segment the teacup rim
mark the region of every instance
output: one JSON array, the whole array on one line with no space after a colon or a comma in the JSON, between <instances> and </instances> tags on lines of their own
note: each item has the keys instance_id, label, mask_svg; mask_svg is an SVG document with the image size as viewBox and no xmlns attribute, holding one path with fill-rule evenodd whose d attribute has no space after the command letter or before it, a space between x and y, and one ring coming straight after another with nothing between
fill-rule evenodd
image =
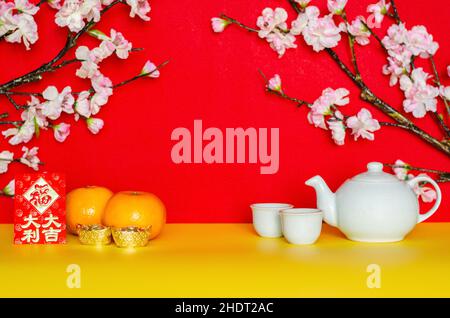
<instances>
[{"instance_id":1,"label":"teacup rim","mask_svg":"<svg viewBox=\"0 0 450 318\"><path fill-rule=\"evenodd\" d=\"M278 211L280 214L299 215L323 215L323 211L319 210L321 209L313 208L289 208Z\"/></svg>"},{"instance_id":2,"label":"teacup rim","mask_svg":"<svg viewBox=\"0 0 450 318\"><path fill-rule=\"evenodd\" d=\"M291 209L295 206L294 205L287 203L283 203L269 202L265 203L261 202L262 203L254 203L250 205L250 208L267 209L280 209L284 210L287 209Z\"/></svg>"}]
</instances>

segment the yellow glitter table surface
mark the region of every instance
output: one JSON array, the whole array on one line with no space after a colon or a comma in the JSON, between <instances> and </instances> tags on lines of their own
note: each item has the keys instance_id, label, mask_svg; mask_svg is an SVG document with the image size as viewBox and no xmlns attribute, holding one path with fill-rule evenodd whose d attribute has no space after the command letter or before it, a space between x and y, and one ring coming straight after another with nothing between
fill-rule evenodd
<instances>
[{"instance_id":1,"label":"yellow glitter table surface","mask_svg":"<svg viewBox=\"0 0 450 318\"><path fill-rule=\"evenodd\" d=\"M114 246L96 247L80 245L76 237L69 236L67 245L53 246L16 246L12 245L13 225L0 225L0 297L395 297L399 296L450 297L450 223L427 223L418 225L404 242L378 244L358 243L347 240L336 230L326 226L318 242L310 246L296 246L288 244L282 239L263 239L254 234L251 224L168 224L160 237L150 242L146 248L122 249ZM367 287L367 267L371 264L377 264L381 270L381 288L371 289ZM80 288L68 288L67 281L70 273L65 272L72 263L80 268Z\"/></svg>"}]
</instances>

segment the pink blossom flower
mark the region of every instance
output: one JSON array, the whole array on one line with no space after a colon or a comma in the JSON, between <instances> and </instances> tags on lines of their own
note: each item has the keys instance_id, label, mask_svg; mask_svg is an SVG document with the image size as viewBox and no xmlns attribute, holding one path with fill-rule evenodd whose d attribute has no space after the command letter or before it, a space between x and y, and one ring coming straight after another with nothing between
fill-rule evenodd
<instances>
[{"instance_id":1,"label":"pink blossom flower","mask_svg":"<svg viewBox=\"0 0 450 318\"><path fill-rule=\"evenodd\" d=\"M81 11L84 18L88 21L92 21L96 22L100 21L101 15L102 6L102 2L99 0L82 0Z\"/></svg>"},{"instance_id":2,"label":"pink blossom flower","mask_svg":"<svg viewBox=\"0 0 450 318\"><path fill-rule=\"evenodd\" d=\"M25 146L23 147L22 148L23 154L20 160L21 163L31 168L36 171L40 168L39 167L40 159L37 157L39 148L38 147L34 147L30 149L29 149Z\"/></svg>"},{"instance_id":3,"label":"pink blossom flower","mask_svg":"<svg viewBox=\"0 0 450 318\"><path fill-rule=\"evenodd\" d=\"M266 39L272 49L278 53L279 58L280 58L285 54L286 50L287 49L292 48L296 48L295 40L296 40L295 36L289 33L283 33L279 31L275 31L267 35Z\"/></svg>"},{"instance_id":4,"label":"pink blossom flower","mask_svg":"<svg viewBox=\"0 0 450 318\"><path fill-rule=\"evenodd\" d=\"M13 9L14 10L15 5L11 2L0 1L0 37L4 36L7 33L15 29L15 20L12 24L7 21L7 16L12 14L11 13Z\"/></svg>"},{"instance_id":5,"label":"pink blossom flower","mask_svg":"<svg viewBox=\"0 0 450 318\"><path fill-rule=\"evenodd\" d=\"M422 26L414 26L407 34L407 46L410 51L416 56L420 56L423 58L427 58L431 55L434 55L439 47L438 43L433 41L433 36L428 33L426 27Z\"/></svg>"},{"instance_id":6,"label":"pink blossom flower","mask_svg":"<svg viewBox=\"0 0 450 318\"><path fill-rule=\"evenodd\" d=\"M211 22L212 28L214 32L219 33L223 32L226 27L230 24L230 22L224 19L216 17L211 18Z\"/></svg>"},{"instance_id":7,"label":"pink blossom flower","mask_svg":"<svg viewBox=\"0 0 450 318\"><path fill-rule=\"evenodd\" d=\"M436 199L437 195L434 189L416 183L413 189L416 195L421 198L422 201L428 203L432 202ZM419 176L428 176L427 174L421 173L423 174L419 174Z\"/></svg>"},{"instance_id":8,"label":"pink blossom flower","mask_svg":"<svg viewBox=\"0 0 450 318\"><path fill-rule=\"evenodd\" d=\"M70 133L70 124L63 123L59 123L59 124L53 126L54 134L55 139L59 142L64 142L69 135Z\"/></svg>"},{"instance_id":9,"label":"pink blossom flower","mask_svg":"<svg viewBox=\"0 0 450 318\"><path fill-rule=\"evenodd\" d=\"M76 49L75 55L77 59L82 61L81 63L81 67L76 71L76 75L81 78L91 78L97 73L98 69L97 61L98 57L90 50L85 46L81 46Z\"/></svg>"},{"instance_id":10,"label":"pink blossom flower","mask_svg":"<svg viewBox=\"0 0 450 318\"><path fill-rule=\"evenodd\" d=\"M299 13L298 17L294 20L293 21L292 20L290 33L293 35L299 35L303 33L303 31L307 26L309 21L313 20L317 20L320 14L320 12L318 8L314 6L309 6L311 7L306 7L304 12Z\"/></svg>"},{"instance_id":11,"label":"pink blossom flower","mask_svg":"<svg viewBox=\"0 0 450 318\"><path fill-rule=\"evenodd\" d=\"M29 142L32 138L35 132L35 125L34 121L26 121L18 128L11 128L6 130L2 132L3 136L7 138L10 137L9 142L12 145L17 145L21 143L25 143Z\"/></svg>"},{"instance_id":12,"label":"pink blossom flower","mask_svg":"<svg viewBox=\"0 0 450 318\"><path fill-rule=\"evenodd\" d=\"M68 1L65 1L55 16L55 22L58 26L63 27L68 27L71 32L79 32L85 25L85 20L90 21L98 22L101 16L100 12L102 8L102 4L100 0L72 0Z\"/></svg>"},{"instance_id":13,"label":"pink blossom flower","mask_svg":"<svg viewBox=\"0 0 450 318\"><path fill-rule=\"evenodd\" d=\"M96 115L99 111L101 106L103 106L107 103L109 98L113 94L112 81L99 72L93 77L92 76L91 83L93 88L95 92L91 99L91 104L90 106L92 115Z\"/></svg>"},{"instance_id":14,"label":"pink blossom flower","mask_svg":"<svg viewBox=\"0 0 450 318\"><path fill-rule=\"evenodd\" d=\"M344 145L345 141L346 132L346 128L343 121L343 117L341 113L338 111L335 112L335 117L327 121L328 127L330 129L332 134L332 138L337 145Z\"/></svg>"},{"instance_id":15,"label":"pink blossom flower","mask_svg":"<svg viewBox=\"0 0 450 318\"><path fill-rule=\"evenodd\" d=\"M258 34L260 38L265 38L277 28L284 30L286 30L287 26L286 21L288 16L286 11L282 8L277 8L274 10L270 8L266 8L262 11L262 15L258 17L256 23L260 30Z\"/></svg>"},{"instance_id":16,"label":"pink blossom flower","mask_svg":"<svg viewBox=\"0 0 450 318\"><path fill-rule=\"evenodd\" d=\"M295 0L295 2L297 2L302 8L306 8L311 1L312 0Z\"/></svg>"},{"instance_id":17,"label":"pink blossom flower","mask_svg":"<svg viewBox=\"0 0 450 318\"><path fill-rule=\"evenodd\" d=\"M330 13L338 15L341 15L347 3L347 0L328 0L327 2L327 6Z\"/></svg>"},{"instance_id":18,"label":"pink blossom flower","mask_svg":"<svg viewBox=\"0 0 450 318\"><path fill-rule=\"evenodd\" d=\"M150 3L146 0L126 0L126 2L131 8L130 15L133 19L136 15L145 21L150 21L150 17L146 16L151 10Z\"/></svg>"},{"instance_id":19,"label":"pink blossom flower","mask_svg":"<svg viewBox=\"0 0 450 318\"><path fill-rule=\"evenodd\" d=\"M148 60L145 64L140 74L142 75L144 74L148 74L148 77L153 78L157 78L160 76L160 72L157 68L155 64Z\"/></svg>"},{"instance_id":20,"label":"pink blossom flower","mask_svg":"<svg viewBox=\"0 0 450 318\"><path fill-rule=\"evenodd\" d=\"M367 7L367 12L372 13L374 16L376 23L380 23L383 21L384 17L388 12L389 9L391 5L389 2L387 5L385 0L381 0L375 4L372 4Z\"/></svg>"},{"instance_id":21,"label":"pink blossom flower","mask_svg":"<svg viewBox=\"0 0 450 318\"><path fill-rule=\"evenodd\" d=\"M309 20L307 27L303 31L303 36L307 44L313 47L313 50L317 52L324 50L326 48L332 48L338 45L341 38L340 34L341 30L337 27L331 15L320 18Z\"/></svg>"},{"instance_id":22,"label":"pink blossom flower","mask_svg":"<svg viewBox=\"0 0 450 318\"><path fill-rule=\"evenodd\" d=\"M110 37L105 37L100 45L100 49L101 47L103 51L107 53L101 57L103 59L109 56L114 52L115 52L117 56L121 59L127 59L132 48L132 43L125 39L123 35L112 28L110 32Z\"/></svg>"},{"instance_id":23,"label":"pink blossom flower","mask_svg":"<svg viewBox=\"0 0 450 318\"><path fill-rule=\"evenodd\" d=\"M405 46L401 46L394 50L389 51L388 65L384 65L382 70L383 74L387 75L391 75L390 78L390 86L394 86L398 82L399 78L405 74L410 72L411 68L411 64L412 52L408 50Z\"/></svg>"},{"instance_id":24,"label":"pink blossom flower","mask_svg":"<svg viewBox=\"0 0 450 318\"><path fill-rule=\"evenodd\" d=\"M4 23L6 27L6 31L11 33L5 37L5 41L12 43L23 43L28 51L30 48L30 44L34 44L38 39L38 28L33 16L25 13L12 15L8 13L4 15L4 22L0 21L0 24Z\"/></svg>"},{"instance_id":25,"label":"pink blossom flower","mask_svg":"<svg viewBox=\"0 0 450 318\"><path fill-rule=\"evenodd\" d=\"M8 196L14 196L15 192L15 181L13 178L2 190L3 194L4 194Z\"/></svg>"},{"instance_id":26,"label":"pink blossom flower","mask_svg":"<svg viewBox=\"0 0 450 318\"><path fill-rule=\"evenodd\" d=\"M7 172L8 168L8 165L13 161L14 153L13 153L9 151L4 151L0 152L0 174Z\"/></svg>"},{"instance_id":27,"label":"pink blossom flower","mask_svg":"<svg viewBox=\"0 0 450 318\"><path fill-rule=\"evenodd\" d=\"M78 116L77 115L80 115L86 118L88 118L91 116L92 112L90 100L90 92L88 91L84 91L79 94L76 102L75 107L76 116L75 119L78 120Z\"/></svg>"},{"instance_id":28,"label":"pink blossom flower","mask_svg":"<svg viewBox=\"0 0 450 318\"><path fill-rule=\"evenodd\" d=\"M109 57L114 53L115 49L115 48L114 44L107 40L105 40L101 42L99 46L95 48L90 51L90 54L92 54L91 60L96 64L100 63L101 62L105 59ZM92 71L95 68L92 64ZM106 35L105 38L107 38Z\"/></svg>"},{"instance_id":29,"label":"pink blossom flower","mask_svg":"<svg viewBox=\"0 0 450 318\"><path fill-rule=\"evenodd\" d=\"M113 94L113 86L112 81L101 73L97 72L91 79L91 84L93 88L96 93L101 93L109 97Z\"/></svg>"},{"instance_id":30,"label":"pink blossom flower","mask_svg":"<svg viewBox=\"0 0 450 318\"><path fill-rule=\"evenodd\" d=\"M18 12L23 13L30 15L34 15L35 14L39 11L39 7L31 3L27 0L16 0L14 1L15 5L15 8Z\"/></svg>"},{"instance_id":31,"label":"pink blossom flower","mask_svg":"<svg viewBox=\"0 0 450 318\"><path fill-rule=\"evenodd\" d=\"M409 174L410 168L409 170L409 165L401 160L396 160L394 166L393 170L397 178L402 181L406 181L415 176L413 176Z\"/></svg>"},{"instance_id":32,"label":"pink blossom flower","mask_svg":"<svg viewBox=\"0 0 450 318\"><path fill-rule=\"evenodd\" d=\"M366 108L362 108L356 116L352 116L347 119L346 123L348 128L352 128L352 133L354 136L355 141L360 137L370 140L374 140L374 136L373 132L380 129L380 125L378 121L372 118L372 114Z\"/></svg>"},{"instance_id":33,"label":"pink blossom flower","mask_svg":"<svg viewBox=\"0 0 450 318\"><path fill-rule=\"evenodd\" d=\"M405 44L407 41L408 31L403 23L399 24L394 24L392 25L388 28L387 35L383 38L382 42L388 51L395 51L404 50L401 46Z\"/></svg>"},{"instance_id":34,"label":"pink blossom flower","mask_svg":"<svg viewBox=\"0 0 450 318\"><path fill-rule=\"evenodd\" d=\"M400 79L400 86L405 94L405 98L403 105L405 112L412 113L414 117L419 118L424 117L427 111L435 112L437 103L436 97L439 95L439 89L426 83L430 75L424 72L422 68L417 68L411 72L411 78L404 74Z\"/></svg>"},{"instance_id":35,"label":"pink blossom flower","mask_svg":"<svg viewBox=\"0 0 450 318\"><path fill-rule=\"evenodd\" d=\"M104 125L104 121L101 119L91 117L86 120L87 126L91 133L94 134L98 134L101 129L102 129Z\"/></svg>"},{"instance_id":36,"label":"pink blossom flower","mask_svg":"<svg viewBox=\"0 0 450 318\"><path fill-rule=\"evenodd\" d=\"M315 126L323 129L327 129L325 122L325 116L331 115L333 113L331 110L331 106L343 106L349 103L349 99L347 96L350 92L344 88L340 88L336 90L330 88L326 88L322 93L322 95L314 102L308 115L308 119L309 123Z\"/></svg>"},{"instance_id":37,"label":"pink blossom flower","mask_svg":"<svg viewBox=\"0 0 450 318\"><path fill-rule=\"evenodd\" d=\"M59 118L63 110L67 113L73 113L74 98L71 93L71 87L67 86L59 94L56 86L49 86L43 93L43 97L47 101L41 104L42 114L50 119L55 120Z\"/></svg>"},{"instance_id":38,"label":"pink blossom flower","mask_svg":"<svg viewBox=\"0 0 450 318\"><path fill-rule=\"evenodd\" d=\"M450 101L450 86L446 86L448 87L441 86L439 89L439 93L442 98L446 98L445 99Z\"/></svg>"},{"instance_id":39,"label":"pink blossom flower","mask_svg":"<svg viewBox=\"0 0 450 318\"><path fill-rule=\"evenodd\" d=\"M37 126L41 128L45 128L48 124L48 123L44 114L42 114L42 109L41 111L42 106L39 100L39 99L32 95L30 101L27 102L27 108L22 112L21 117L22 121L27 121L34 122Z\"/></svg>"},{"instance_id":40,"label":"pink blossom flower","mask_svg":"<svg viewBox=\"0 0 450 318\"><path fill-rule=\"evenodd\" d=\"M370 32L365 25L366 21L364 17L362 16L358 16L348 27L348 32L354 36L356 42L361 45L366 45L370 43L369 38L371 34Z\"/></svg>"},{"instance_id":41,"label":"pink blossom flower","mask_svg":"<svg viewBox=\"0 0 450 318\"><path fill-rule=\"evenodd\" d=\"M276 74L268 81L268 85L267 87L271 90L275 91L282 92L281 81L280 75Z\"/></svg>"}]
</instances>

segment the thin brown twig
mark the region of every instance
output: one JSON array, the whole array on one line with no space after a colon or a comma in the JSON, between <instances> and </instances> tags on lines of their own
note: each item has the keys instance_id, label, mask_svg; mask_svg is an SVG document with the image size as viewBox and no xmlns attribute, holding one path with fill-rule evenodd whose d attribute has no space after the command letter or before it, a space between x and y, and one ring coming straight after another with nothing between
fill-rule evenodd
<instances>
[{"instance_id":1,"label":"thin brown twig","mask_svg":"<svg viewBox=\"0 0 450 318\"><path fill-rule=\"evenodd\" d=\"M352 63L354 67L355 73L356 78L360 80L361 78L361 74L358 65L355 50L355 38L348 30L347 32L349 45L350 47L351 57ZM349 25L349 24L345 10L344 9L341 16L347 26Z\"/></svg>"},{"instance_id":2,"label":"thin brown twig","mask_svg":"<svg viewBox=\"0 0 450 318\"><path fill-rule=\"evenodd\" d=\"M381 39L367 24L367 23L361 20L360 20L361 22L364 26L377 41L383 49L387 52L387 49L383 43Z\"/></svg>"},{"instance_id":3,"label":"thin brown twig","mask_svg":"<svg viewBox=\"0 0 450 318\"><path fill-rule=\"evenodd\" d=\"M388 164L384 164L384 166L389 167L392 169L396 169L397 168L409 170L414 171L425 172L435 174L439 177L436 181L437 182L441 182L441 183L450 181L450 172L440 170L432 169L417 167L405 164L405 165Z\"/></svg>"},{"instance_id":4,"label":"thin brown twig","mask_svg":"<svg viewBox=\"0 0 450 318\"><path fill-rule=\"evenodd\" d=\"M23 124L23 121L0 121L0 125L13 125L17 126Z\"/></svg>"},{"instance_id":5,"label":"thin brown twig","mask_svg":"<svg viewBox=\"0 0 450 318\"><path fill-rule=\"evenodd\" d=\"M32 96L41 97L42 95L42 93L34 92L26 92L12 91L8 91L6 92L0 92L1 95L10 96L16 95L19 96Z\"/></svg>"},{"instance_id":6,"label":"thin brown twig","mask_svg":"<svg viewBox=\"0 0 450 318\"><path fill-rule=\"evenodd\" d=\"M379 123L381 126L385 126L396 127L408 130L408 126L403 125L401 124L389 122L380 122Z\"/></svg>"},{"instance_id":7,"label":"thin brown twig","mask_svg":"<svg viewBox=\"0 0 450 318\"><path fill-rule=\"evenodd\" d=\"M439 74L435 63L434 56L430 55L430 60L435 77L435 81L438 87L441 87L441 83ZM446 97L445 96L441 96L444 102L446 109L447 112L450 116L450 106Z\"/></svg>"},{"instance_id":8,"label":"thin brown twig","mask_svg":"<svg viewBox=\"0 0 450 318\"><path fill-rule=\"evenodd\" d=\"M233 24L237 25L246 30L250 32L258 32L258 30L247 26L236 20L224 14L221 14L220 17L225 20Z\"/></svg>"},{"instance_id":9,"label":"thin brown twig","mask_svg":"<svg viewBox=\"0 0 450 318\"><path fill-rule=\"evenodd\" d=\"M312 104L303 100L285 94L283 90L274 90L270 88L269 87L269 82L262 70L258 70L258 71L263 78L265 82L266 91L270 93L278 96L285 99L293 102L297 104L298 108L299 107L303 105L306 105L310 107Z\"/></svg>"},{"instance_id":10,"label":"thin brown twig","mask_svg":"<svg viewBox=\"0 0 450 318\"><path fill-rule=\"evenodd\" d=\"M399 23L400 25L401 21L398 11L395 1L396 0L392 0L390 1L392 6L393 12L393 17L398 25Z\"/></svg>"},{"instance_id":11,"label":"thin brown twig","mask_svg":"<svg viewBox=\"0 0 450 318\"><path fill-rule=\"evenodd\" d=\"M9 101L15 108L17 110L23 109L23 106L17 104L13 98L8 94L6 94L6 96Z\"/></svg>"}]
</instances>

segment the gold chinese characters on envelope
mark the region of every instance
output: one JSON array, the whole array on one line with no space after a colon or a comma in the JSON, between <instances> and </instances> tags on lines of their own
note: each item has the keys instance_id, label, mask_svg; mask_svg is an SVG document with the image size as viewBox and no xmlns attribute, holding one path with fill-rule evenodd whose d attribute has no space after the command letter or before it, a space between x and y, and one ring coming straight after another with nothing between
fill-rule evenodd
<instances>
[{"instance_id":1,"label":"gold chinese characters on envelope","mask_svg":"<svg viewBox=\"0 0 450 318\"><path fill-rule=\"evenodd\" d=\"M64 244L66 240L65 205L65 179L63 175L56 173L30 173L17 176L15 177L14 220L14 244Z\"/></svg>"}]
</instances>

